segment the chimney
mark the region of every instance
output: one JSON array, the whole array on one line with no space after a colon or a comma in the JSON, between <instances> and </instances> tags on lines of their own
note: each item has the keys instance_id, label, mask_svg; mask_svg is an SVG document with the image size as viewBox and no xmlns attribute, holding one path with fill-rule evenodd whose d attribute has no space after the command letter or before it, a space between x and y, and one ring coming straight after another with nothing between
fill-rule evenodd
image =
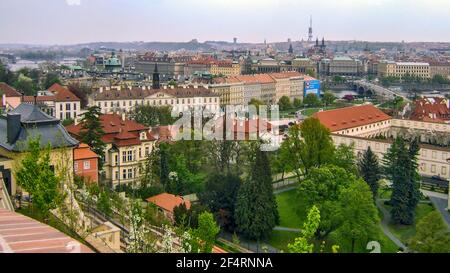
<instances>
[{"instance_id":1,"label":"chimney","mask_svg":"<svg viewBox=\"0 0 450 273\"><path fill-rule=\"evenodd\" d=\"M37 95L34 95L34 105L37 105Z\"/></svg>"},{"instance_id":2,"label":"chimney","mask_svg":"<svg viewBox=\"0 0 450 273\"><path fill-rule=\"evenodd\" d=\"M121 113L121 120L124 121L125 121L126 117L125 118L125 113L123 113L125 112Z\"/></svg>"},{"instance_id":3,"label":"chimney","mask_svg":"<svg viewBox=\"0 0 450 273\"><path fill-rule=\"evenodd\" d=\"M2 96L2 106L6 106L6 96L4 93Z\"/></svg>"},{"instance_id":4,"label":"chimney","mask_svg":"<svg viewBox=\"0 0 450 273\"><path fill-rule=\"evenodd\" d=\"M102 93L103 91L103 87L100 87L99 93Z\"/></svg>"},{"instance_id":5,"label":"chimney","mask_svg":"<svg viewBox=\"0 0 450 273\"><path fill-rule=\"evenodd\" d=\"M19 114L8 113L7 116L7 142L11 144L13 144L16 140L20 132L21 128L21 115Z\"/></svg>"}]
</instances>

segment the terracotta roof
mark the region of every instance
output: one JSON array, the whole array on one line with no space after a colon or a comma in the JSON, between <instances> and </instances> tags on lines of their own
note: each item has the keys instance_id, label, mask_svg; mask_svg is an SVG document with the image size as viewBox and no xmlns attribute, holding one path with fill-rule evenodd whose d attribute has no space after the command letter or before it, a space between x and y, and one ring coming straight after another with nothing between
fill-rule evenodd
<instances>
[{"instance_id":1,"label":"terracotta roof","mask_svg":"<svg viewBox=\"0 0 450 273\"><path fill-rule=\"evenodd\" d=\"M148 132L149 128L143 125L131 120L125 119L123 121L121 116L117 114L105 114L100 116L100 121L102 125L103 130L106 134L101 138L106 143L114 143L119 146L123 146L138 145L141 143L140 136L141 132L145 131L147 135L147 141L151 141L155 140L153 136ZM67 131L71 134L79 137L80 133L82 129L82 123L75 125L73 124L66 127Z\"/></svg>"},{"instance_id":2,"label":"terracotta roof","mask_svg":"<svg viewBox=\"0 0 450 273\"><path fill-rule=\"evenodd\" d=\"M48 87L48 91L53 92L51 93L55 94L55 100L58 101L80 101L80 99L68 89L65 87L64 87L57 83L54 83L49 89Z\"/></svg>"},{"instance_id":3,"label":"terracotta roof","mask_svg":"<svg viewBox=\"0 0 450 273\"><path fill-rule=\"evenodd\" d=\"M436 97L431 98L421 98L415 101L414 109L410 119L417 120L436 122L444 122L450 120L450 114L449 101L444 98Z\"/></svg>"},{"instance_id":4,"label":"terracotta roof","mask_svg":"<svg viewBox=\"0 0 450 273\"><path fill-rule=\"evenodd\" d=\"M0 245L0 253L67 253L76 252L76 245L80 246L79 252L84 253L93 253L93 251L84 245L83 245L74 239L51 227L35 220L20 214L2 209L0 209L0 237L3 241Z\"/></svg>"},{"instance_id":5,"label":"terracotta roof","mask_svg":"<svg viewBox=\"0 0 450 273\"><path fill-rule=\"evenodd\" d=\"M0 82L0 91L4 93L6 97L21 97L21 94L14 88L3 82Z\"/></svg>"},{"instance_id":6,"label":"terracotta roof","mask_svg":"<svg viewBox=\"0 0 450 273\"><path fill-rule=\"evenodd\" d=\"M184 199L180 196L176 196L172 194L166 193L162 193L160 194L146 199L146 201L152 203L161 208L172 213L173 213L174 208L184 203L188 210L191 206L191 204L189 200Z\"/></svg>"},{"instance_id":7,"label":"terracotta roof","mask_svg":"<svg viewBox=\"0 0 450 273\"><path fill-rule=\"evenodd\" d=\"M298 72L294 71L289 71L289 72L271 73L269 75L274 78L277 79L283 79L295 77L299 77L304 76L304 75Z\"/></svg>"},{"instance_id":8,"label":"terracotta roof","mask_svg":"<svg viewBox=\"0 0 450 273\"><path fill-rule=\"evenodd\" d=\"M84 159L97 158L99 157L96 153L92 151L88 145L84 143L81 143L78 147L74 149L74 160L80 160Z\"/></svg>"},{"instance_id":9,"label":"terracotta roof","mask_svg":"<svg viewBox=\"0 0 450 273\"><path fill-rule=\"evenodd\" d=\"M126 89L118 90L114 89L98 91L95 93L93 95L94 100L109 100L132 99L144 99L149 96L154 95L158 93L164 93L173 97L178 98L205 97L220 97L216 94L210 90L202 86L195 87L193 86L186 86L186 88L179 86L180 87L171 88L163 89L165 88L157 89L144 89L136 87L131 89Z\"/></svg>"},{"instance_id":10,"label":"terracotta roof","mask_svg":"<svg viewBox=\"0 0 450 273\"><path fill-rule=\"evenodd\" d=\"M331 132L338 131L345 129L357 127L379 122L391 119L391 117L387 115L373 105L369 104L367 105L355 106L331 110L319 112L315 113L313 116L319 119L322 124L328 128Z\"/></svg>"}]
</instances>

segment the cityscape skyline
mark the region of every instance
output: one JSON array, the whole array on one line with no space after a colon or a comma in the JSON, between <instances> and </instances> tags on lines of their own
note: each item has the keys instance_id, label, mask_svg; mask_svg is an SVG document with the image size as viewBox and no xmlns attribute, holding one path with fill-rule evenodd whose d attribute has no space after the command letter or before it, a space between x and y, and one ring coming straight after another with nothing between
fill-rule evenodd
<instances>
[{"instance_id":1,"label":"cityscape skyline","mask_svg":"<svg viewBox=\"0 0 450 273\"><path fill-rule=\"evenodd\" d=\"M211 1L197 0L185 1L175 0L147 2L143 1L103 0L51 0L35 1L25 0L13 1L7 0L0 3L0 9L9 11L0 17L0 43L12 43L49 45L56 44L63 45L105 41L112 42L150 41L173 42L186 42L192 39L222 41L233 41L233 37L237 37L239 42L262 43L266 38L268 42L284 42L289 38L293 41L308 40L309 17L313 17L313 37L328 40L361 40L375 42L450 42L445 34L450 24L450 2L442 0L433 0L433 5L428 5L429 1L421 0L408 1L402 0L374 0L362 1L348 0L340 1L324 0L313 2L286 0L279 1L271 0L224 1L220 0ZM384 20L379 20L382 13Z\"/></svg>"}]
</instances>

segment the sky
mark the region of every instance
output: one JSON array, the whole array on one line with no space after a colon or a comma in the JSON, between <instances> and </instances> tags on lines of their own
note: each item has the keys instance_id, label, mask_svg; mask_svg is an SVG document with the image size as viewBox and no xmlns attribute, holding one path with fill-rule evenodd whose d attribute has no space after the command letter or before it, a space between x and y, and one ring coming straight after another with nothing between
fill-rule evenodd
<instances>
[{"instance_id":1,"label":"sky","mask_svg":"<svg viewBox=\"0 0 450 273\"><path fill-rule=\"evenodd\" d=\"M169 41L182 42L197 39L201 42L207 40L233 41L233 37L237 37L239 42L276 42L285 41L289 38L295 41L307 38L309 16L313 17L313 36L330 40L401 41L435 41L450 42L450 0L255 0L0 0L0 43L55 44L72 44L89 42L160 41Z\"/></svg>"}]
</instances>

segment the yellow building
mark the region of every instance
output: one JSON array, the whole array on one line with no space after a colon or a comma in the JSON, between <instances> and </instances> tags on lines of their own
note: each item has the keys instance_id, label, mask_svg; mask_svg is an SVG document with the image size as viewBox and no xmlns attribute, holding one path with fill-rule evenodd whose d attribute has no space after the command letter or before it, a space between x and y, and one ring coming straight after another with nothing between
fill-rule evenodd
<instances>
[{"instance_id":1,"label":"yellow building","mask_svg":"<svg viewBox=\"0 0 450 273\"><path fill-rule=\"evenodd\" d=\"M430 67L430 63L402 62L383 61L378 64L378 75L381 77L396 77L401 78L406 75L416 76L422 78L431 78Z\"/></svg>"},{"instance_id":2,"label":"yellow building","mask_svg":"<svg viewBox=\"0 0 450 273\"><path fill-rule=\"evenodd\" d=\"M223 61L221 62L217 62L211 65L210 72L213 75L232 76L236 76L241 74L241 65L237 62L233 62Z\"/></svg>"}]
</instances>

